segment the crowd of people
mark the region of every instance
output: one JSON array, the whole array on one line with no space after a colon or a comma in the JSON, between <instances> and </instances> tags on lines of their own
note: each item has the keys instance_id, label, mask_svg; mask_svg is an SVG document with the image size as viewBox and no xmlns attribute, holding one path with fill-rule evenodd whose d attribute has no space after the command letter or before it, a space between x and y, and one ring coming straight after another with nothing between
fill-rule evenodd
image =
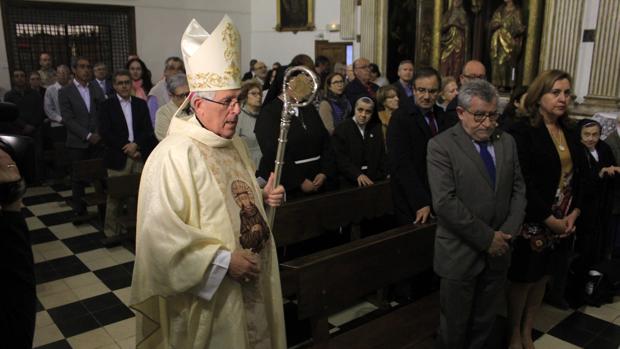
<instances>
[{"instance_id":1,"label":"crowd of people","mask_svg":"<svg viewBox=\"0 0 620 349\"><path fill-rule=\"evenodd\" d=\"M289 131L281 182L289 200L347 187L364 187L389 178L392 188L396 222L401 225L438 221L434 269L441 279L441 341L447 349L485 342L495 318L494 302L509 279L508 304L511 348L533 348L531 332L536 314L543 300L562 309L586 300L588 294L571 295L566 287L570 274L579 277L578 285L585 286L588 271L617 252L620 215L620 187L615 179L620 172L620 131L601 142L601 125L593 119L574 120L567 115L573 96L571 75L559 70L542 71L529 86L515 88L506 108L500 113L498 92L487 80L485 65L475 59L466 63L460 76L441 76L433 67L416 67L410 59L399 63L396 81L390 84L382 76L377 65L364 58L356 58L349 71L321 56L314 59L300 53L287 65L273 64L270 70L263 61L253 60L238 93L218 102L211 90L194 88L185 73L184 61L178 57L166 58L161 80L153 82L151 72L139 57L130 56L124 68L110 74L105 64L76 56L69 65L59 64L54 69L51 54L40 54L40 70L27 73L17 68L12 72L13 87L4 97L4 101L16 104L21 116L14 122L2 124L0 132L28 136L34 140L37 167L34 184L49 179L42 153L54 143L62 143L71 162L102 157L110 177L139 172L159 142L164 141L176 119L188 121L205 100L237 110L238 117L224 119L221 125L205 125L227 132L230 126L243 142L260 187L271 193L270 178L274 169L283 101L290 90L282 90L282 80L286 67L302 65L315 71L322 85L314 103L296 109ZM72 179L72 204L77 216L84 214L84 183ZM108 200L104 233L114 235L115 218L123 204ZM247 185L237 184L232 191L239 196ZM151 172L176 171L166 167Z\"/></svg>"}]
</instances>

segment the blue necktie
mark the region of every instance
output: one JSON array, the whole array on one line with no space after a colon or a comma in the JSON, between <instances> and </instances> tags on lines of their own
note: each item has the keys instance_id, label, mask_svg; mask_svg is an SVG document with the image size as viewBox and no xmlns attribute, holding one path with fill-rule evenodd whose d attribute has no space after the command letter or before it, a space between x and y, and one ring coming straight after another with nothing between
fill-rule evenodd
<instances>
[{"instance_id":1,"label":"blue necktie","mask_svg":"<svg viewBox=\"0 0 620 349\"><path fill-rule=\"evenodd\" d=\"M481 142L475 141L479 145L480 151L480 155L491 179L494 188L495 187L496 175L496 170L494 162L492 157L488 149L488 141Z\"/></svg>"}]
</instances>

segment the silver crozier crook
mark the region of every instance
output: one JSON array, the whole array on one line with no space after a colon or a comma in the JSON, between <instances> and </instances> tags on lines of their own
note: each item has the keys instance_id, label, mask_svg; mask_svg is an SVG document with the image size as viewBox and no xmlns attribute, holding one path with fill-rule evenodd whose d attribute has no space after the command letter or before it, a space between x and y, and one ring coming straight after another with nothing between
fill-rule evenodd
<instances>
[{"instance_id":1,"label":"silver crozier crook","mask_svg":"<svg viewBox=\"0 0 620 349\"><path fill-rule=\"evenodd\" d=\"M314 72L305 66L288 67L285 72L282 84L283 98L283 107L281 116L280 131L276 156L274 172L275 179L274 184L274 188L280 184L282 170L284 162L284 157L288 133L292 117L295 113L295 108L307 106L308 104L312 103L318 90L319 84L318 79ZM273 229L276 207L271 207L268 214L269 226ZM300 72L301 74L292 76L295 72Z\"/></svg>"}]
</instances>

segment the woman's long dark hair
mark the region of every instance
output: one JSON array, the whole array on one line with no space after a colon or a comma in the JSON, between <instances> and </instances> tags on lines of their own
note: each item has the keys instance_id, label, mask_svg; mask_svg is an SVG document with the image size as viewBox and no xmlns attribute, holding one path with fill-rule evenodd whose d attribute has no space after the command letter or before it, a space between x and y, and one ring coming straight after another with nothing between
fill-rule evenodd
<instances>
[{"instance_id":1,"label":"woman's long dark hair","mask_svg":"<svg viewBox=\"0 0 620 349\"><path fill-rule=\"evenodd\" d=\"M151 72L150 71L142 60L138 58L134 58L129 60L126 64L126 68L129 72L129 68L130 66L133 62L137 62L140 64L142 72L141 78L142 80L142 87L147 95L150 91L153 86L153 84L151 80L152 76Z\"/></svg>"}]
</instances>

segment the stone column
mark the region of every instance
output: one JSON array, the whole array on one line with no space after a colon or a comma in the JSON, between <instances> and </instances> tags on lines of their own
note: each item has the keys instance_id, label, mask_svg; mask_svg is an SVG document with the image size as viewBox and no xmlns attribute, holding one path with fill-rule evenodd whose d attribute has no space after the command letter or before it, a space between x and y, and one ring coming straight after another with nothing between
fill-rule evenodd
<instances>
[{"instance_id":1,"label":"stone column","mask_svg":"<svg viewBox=\"0 0 620 349\"><path fill-rule=\"evenodd\" d=\"M360 30L361 39L360 44L360 57L366 58L372 62L376 60L375 52L377 25L377 0L363 0L361 7Z\"/></svg>"},{"instance_id":2,"label":"stone column","mask_svg":"<svg viewBox=\"0 0 620 349\"><path fill-rule=\"evenodd\" d=\"M592 63L592 67L588 91L584 105L593 112L602 111L612 111L620 109L620 1L616 0L601 0L599 6Z\"/></svg>"},{"instance_id":3,"label":"stone column","mask_svg":"<svg viewBox=\"0 0 620 349\"><path fill-rule=\"evenodd\" d=\"M537 73L536 68L538 65L538 45L540 41L540 25L542 22L541 14L542 8L541 0L529 0L529 15L527 19L527 29L524 56L524 67L522 85L528 85L536 77Z\"/></svg>"},{"instance_id":4,"label":"stone column","mask_svg":"<svg viewBox=\"0 0 620 349\"><path fill-rule=\"evenodd\" d=\"M443 12L443 0L435 0L434 5L433 21L432 52L432 65L434 69L440 70L441 41L441 20Z\"/></svg>"},{"instance_id":5,"label":"stone column","mask_svg":"<svg viewBox=\"0 0 620 349\"><path fill-rule=\"evenodd\" d=\"M575 78L577 74L577 65L582 33L582 20L585 2L584 0L547 0L545 10L540 59L540 71L552 69L561 69L571 74Z\"/></svg>"},{"instance_id":6,"label":"stone column","mask_svg":"<svg viewBox=\"0 0 620 349\"><path fill-rule=\"evenodd\" d=\"M387 58L387 51L388 29L388 1L379 1L377 5L377 13L376 17L377 23L376 35L375 58L375 63L379 66L383 76L386 76Z\"/></svg>"},{"instance_id":7,"label":"stone column","mask_svg":"<svg viewBox=\"0 0 620 349\"><path fill-rule=\"evenodd\" d=\"M343 40L355 40L356 24L356 0L340 0L340 38Z\"/></svg>"}]
</instances>

